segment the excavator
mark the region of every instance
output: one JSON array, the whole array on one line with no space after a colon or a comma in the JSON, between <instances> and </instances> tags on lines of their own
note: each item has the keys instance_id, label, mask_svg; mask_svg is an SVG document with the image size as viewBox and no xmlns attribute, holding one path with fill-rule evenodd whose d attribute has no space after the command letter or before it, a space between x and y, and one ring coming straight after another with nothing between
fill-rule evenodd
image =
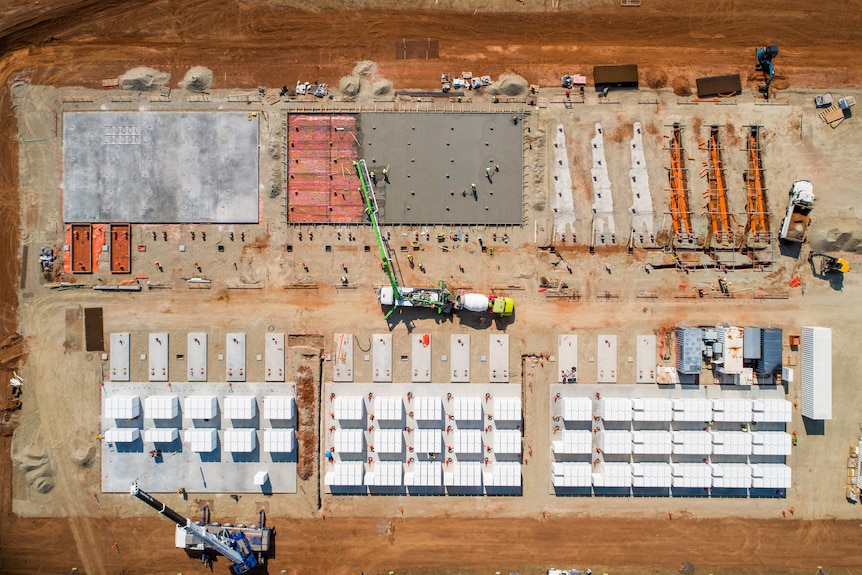
<instances>
[{"instance_id":1,"label":"excavator","mask_svg":"<svg viewBox=\"0 0 862 575\"><path fill-rule=\"evenodd\" d=\"M501 316L511 316L514 311L514 302L511 298L462 292L453 300L452 294L443 281L439 281L437 288L416 288L401 286L389 250L389 246L381 233L378 220L379 209L373 187L373 181L364 159L353 163L360 180L360 188L365 206L365 211L372 225L378 245L382 268L389 281L389 285L380 286L377 293L379 303L384 306L392 306L384 316L387 320L398 307L421 307L433 309L439 314L448 314L455 310L460 310L490 313Z\"/></svg>"},{"instance_id":2,"label":"excavator","mask_svg":"<svg viewBox=\"0 0 862 575\"><path fill-rule=\"evenodd\" d=\"M850 266L848 261L844 258L837 257L822 253L818 253L812 252L809 256L809 260L813 266L815 258L820 258L819 272L818 277L825 277L828 273L837 272L842 274L850 271Z\"/></svg>"},{"instance_id":3,"label":"excavator","mask_svg":"<svg viewBox=\"0 0 862 575\"><path fill-rule=\"evenodd\" d=\"M755 70L764 72L765 80L765 84L761 84L758 88L759 92L763 94L765 99L769 100L769 87L775 76L774 66L772 62L773 58L779 54L779 48L775 45L769 45L759 48L756 52L756 63Z\"/></svg>"}]
</instances>

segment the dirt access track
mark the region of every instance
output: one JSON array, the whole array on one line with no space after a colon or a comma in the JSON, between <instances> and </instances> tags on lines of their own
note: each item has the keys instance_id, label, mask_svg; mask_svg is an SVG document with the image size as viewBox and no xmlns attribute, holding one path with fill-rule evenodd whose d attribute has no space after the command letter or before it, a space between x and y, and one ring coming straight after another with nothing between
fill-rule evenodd
<instances>
[{"instance_id":1,"label":"dirt access track","mask_svg":"<svg viewBox=\"0 0 862 575\"><path fill-rule=\"evenodd\" d=\"M27 79L34 84L94 87L134 66L150 66L173 74L172 82L196 64L213 69L216 88L290 85L297 79L335 84L360 60L376 60L383 75L400 88L436 89L441 72L478 71L494 76L512 71L539 85L556 86L562 73L589 73L593 65L638 63L643 83L659 88L679 80L691 87L699 76L741 73L748 90L759 80L753 69L755 48L768 43L780 45L775 88L835 88L862 85L862 52L857 49L862 33L862 3L858 0L789 0L778 2L644 0L641 8L621 8L616 1L527 0L412 2L355 1L352 11L338 11L339 1L79 1L44 0L40 3L11 0L0 17L0 221L0 343L17 331L17 294L21 236L29 223L19 221L17 128L9 88L14 80ZM379 573L398 568L400 573L521 571L535 574L549 565L603 567L611 573L671 573L685 560L696 564L700 573L812 573L818 563L829 567L830 574L859 572L862 532L857 521L805 521L789 516L772 520L694 519L679 511L679 502L667 501L675 515L625 519L537 514L534 519L476 518L411 518L400 513L395 501L390 516L340 518L309 511L306 520L270 519L279 529L277 559L270 568L296 573ZM45 513L55 518L18 518L12 512L11 436L0 436L0 573L67 573L74 565L86 574L208 572L173 548L173 529L160 517L124 518L89 493ZM439 60L396 60L396 42L430 37L440 41ZM24 354L14 345L0 354L0 373L6 381ZM75 511L89 505L83 518ZM216 572L227 572L223 560Z\"/></svg>"}]
</instances>

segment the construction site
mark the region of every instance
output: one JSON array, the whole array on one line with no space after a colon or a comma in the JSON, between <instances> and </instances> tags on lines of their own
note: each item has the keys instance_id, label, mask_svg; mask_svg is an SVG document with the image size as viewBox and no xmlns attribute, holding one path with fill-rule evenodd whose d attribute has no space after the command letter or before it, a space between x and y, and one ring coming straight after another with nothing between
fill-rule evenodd
<instances>
[{"instance_id":1,"label":"construction site","mask_svg":"<svg viewBox=\"0 0 862 575\"><path fill-rule=\"evenodd\" d=\"M838 20L817 26L804 2L783 2L771 21L755 27L757 8L643 0L482 3L471 0L396 6L365 0L348 9L335 2L143 3L50 1L50 10L16 5L0 21L3 64L2 226L0 369L8 382L0 411L1 462L0 572L41 573L576 573L849 574L860 572L862 393L854 383L862 361L852 348L860 318L862 227L854 206L862 170L847 152L862 146L854 96L862 94L862 55L835 62L826 53L858 38L858 3L827 2ZM556 20L583 22L578 41ZM329 40L308 44L309 29Z\"/></svg>"}]
</instances>

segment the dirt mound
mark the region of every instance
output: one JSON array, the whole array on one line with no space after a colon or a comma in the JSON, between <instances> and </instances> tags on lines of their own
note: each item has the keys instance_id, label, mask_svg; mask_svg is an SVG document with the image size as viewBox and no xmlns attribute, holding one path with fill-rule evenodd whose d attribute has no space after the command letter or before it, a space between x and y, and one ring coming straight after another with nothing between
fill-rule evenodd
<instances>
[{"instance_id":1,"label":"dirt mound","mask_svg":"<svg viewBox=\"0 0 862 575\"><path fill-rule=\"evenodd\" d=\"M317 435L314 418L317 401L312 371L306 366L299 366L297 373L297 381L296 396L298 411L298 421L297 438L298 450L297 475L302 480L307 480L313 476L316 461L317 445Z\"/></svg>"},{"instance_id":2,"label":"dirt mound","mask_svg":"<svg viewBox=\"0 0 862 575\"><path fill-rule=\"evenodd\" d=\"M352 97L357 95L360 89L361 83L361 76L342 76L339 85L339 89L344 96Z\"/></svg>"},{"instance_id":3,"label":"dirt mound","mask_svg":"<svg viewBox=\"0 0 862 575\"><path fill-rule=\"evenodd\" d=\"M668 79L666 71L662 70L648 70L646 73L646 82L650 89L659 89L663 88L667 85Z\"/></svg>"},{"instance_id":4,"label":"dirt mound","mask_svg":"<svg viewBox=\"0 0 862 575\"><path fill-rule=\"evenodd\" d=\"M529 86L527 80L518 75L501 75L496 82L495 82L488 88L488 92L493 95L518 96L525 93Z\"/></svg>"},{"instance_id":5,"label":"dirt mound","mask_svg":"<svg viewBox=\"0 0 862 575\"><path fill-rule=\"evenodd\" d=\"M129 70L118 78L120 85L123 90L147 91L155 90L166 84L170 78L170 74L164 73L151 68L141 67Z\"/></svg>"},{"instance_id":6,"label":"dirt mound","mask_svg":"<svg viewBox=\"0 0 862 575\"><path fill-rule=\"evenodd\" d=\"M814 220L809 233L810 243L813 251L826 252L842 251L858 253L862 253L862 223L854 218L828 218L821 220Z\"/></svg>"},{"instance_id":7,"label":"dirt mound","mask_svg":"<svg viewBox=\"0 0 862 575\"><path fill-rule=\"evenodd\" d=\"M380 96L384 95L388 93L392 90L393 84L390 80L384 78L374 82L372 86L372 91L375 96Z\"/></svg>"},{"instance_id":8,"label":"dirt mound","mask_svg":"<svg viewBox=\"0 0 862 575\"><path fill-rule=\"evenodd\" d=\"M85 469L91 467L95 460L97 450L96 445L81 440L76 443L70 453L70 458L74 464Z\"/></svg>"},{"instance_id":9,"label":"dirt mound","mask_svg":"<svg viewBox=\"0 0 862 575\"><path fill-rule=\"evenodd\" d=\"M13 370L17 369L26 355L23 337L18 333L8 335L0 344L0 368L8 370Z\"/></svg>"},{"instance_id":10,"label":"dirt mound","mask_svg":"<svg viewBox=\"0 0 862 575\"><path fill-rule=\"evenodd\" d=\"M690 96L692 93L692 89L688 79L682 76L676 76L673 80L672 85L674 93L678 96Z\"/></svg>"},{"instance_id":11,"label":"dirt mound","mask_svg":"<svg viewBox=\"0 0 862 575\"><path fill-rule=\"evenodd\" d=\"M213 77L213 72L207 68L201 67L192 67L186 74L178 86L189 91L199 93L208 91L212 85Z\"/></svg>"},{"instance_id":12,"label":"dirt mound","mask_svg":"<svg viewBox=\"0 0 862 575\"><path fill-rule=\"evenodd\" d=\"M361 78L378 76L378 66L376 62L372 61L361 61L356 64L351 75Z\"/></svg>"},{"instance_id":13,"label":"dirt mound","mask_svg":"<svg viewBox=\"0 0 862 575\"><path fill-rule=\"evenodd\" d=\"M37 449L35 445L31 444L19 448L13 437L12 454L12 461L24 474L29 485L40 493L45 494L50 492L54 487L54 475L47 452L43 449Z\"/></svg>"}]
</instances>

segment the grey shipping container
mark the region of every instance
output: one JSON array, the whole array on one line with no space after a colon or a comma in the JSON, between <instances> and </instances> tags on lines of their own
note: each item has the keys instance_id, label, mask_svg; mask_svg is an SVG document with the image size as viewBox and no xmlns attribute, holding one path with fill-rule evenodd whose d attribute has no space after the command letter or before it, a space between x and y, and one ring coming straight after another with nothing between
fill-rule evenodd
<instances>
[{"instance_id":1,"label":"grey shipping container","mask_svg":"<svg viewBox=\"0 0 862 575\"><path fill-rule=\"evenodd\" d=\"M700 374L702 370L702 362L703 348L702 331L698 328L677 328L676 332L677 338L676 352L677 354L677 370L682 374Z\"/></svg>"},{"instance_id":2,"label":"grey shipping container","mask_svg":"<svg viewBox=\"0 0 862 575\"><path fill-rule=\"evenodd\" d=\"M750 360L756 360L761 358L761 328L744 328L743 345L743 359Z\"/></svg>"},{"instance_id":3,"label":"grey shipping container","mask_svg":"<svg viewBox=\"0 0 862 575\"><path fill-rule=\"evenodd\" d=\"M756 372L760 375L781 375L783 348L783 336L781 328L766 328L761 331L761 358L756 362L755 367Z\"/></svg>"}]
</instances>

